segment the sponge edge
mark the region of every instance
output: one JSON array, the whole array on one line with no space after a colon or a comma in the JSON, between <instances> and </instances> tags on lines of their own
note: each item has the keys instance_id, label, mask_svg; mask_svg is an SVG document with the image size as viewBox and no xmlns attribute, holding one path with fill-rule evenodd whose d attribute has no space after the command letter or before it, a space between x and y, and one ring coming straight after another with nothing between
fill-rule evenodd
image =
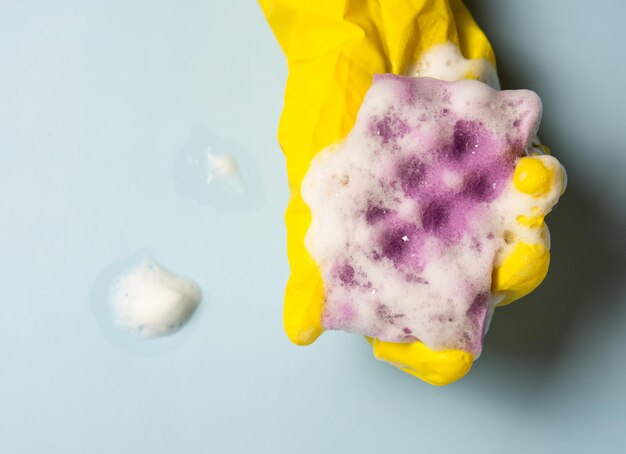
<instances>
[{"instance_id":1,"label":"sponge edge","mask_svg":"<svg viewBox=\"0 0 626 454\"><path fill-rule=\"evenodd\" d=\"M435 386L443 386L454 382L465 376L471 368L473 363L473 358L471 354L462 350L448 350L436 351L431 349L421 342L407 343L398 343L386 342L373 338L366 338L373 348L374 356L378 359L389 363L407 373Z\"/></svg>"}]
</instances>

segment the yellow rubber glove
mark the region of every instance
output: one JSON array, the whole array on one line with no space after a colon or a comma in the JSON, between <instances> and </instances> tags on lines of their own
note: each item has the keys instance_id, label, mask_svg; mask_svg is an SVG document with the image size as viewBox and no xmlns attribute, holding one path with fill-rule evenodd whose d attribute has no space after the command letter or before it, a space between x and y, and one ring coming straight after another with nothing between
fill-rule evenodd
<instances>
[{"instance_id":1,"label":"yellow rubber glove","mask_svg":"<svg viewBox=\"0 0 626 454\"><path fill-rule=\"evenodd\" d=\"M291 197L286 213L288 256L292 272L285 293L284 322L288 337L297 345L309 345L323 332L321 319L324 296L324 285L318 267L305 248L304 238L311 222L311 214L300 194L301 183L314 156L324 148L344 138L351 129L364 96L371 84L373 75L379 73L405 74L425 52L439 44L454 43L467 59L485 59L495 67L495 57L488 41L460 0L368 0L258 0L267 19L287 58L289 72L285 94L285 103L279 127L278 138L286 157ZM473 356L462 350L435 351L420 342L399 344L370 339L375 356L431 384L444 385L459 379L470 370ZM547 237L544 243L531 245L522 243L495 269L493 291L505 294L504 303L511 302L535 288L545 276L549 259ZM523 164L524 171L516 172L516 188L534 187L530 193L541 192L532 176L541 167ZM530 217L519 216L520 223L527 222L527 228L543 228L543 212ZM478 78L476 74L467 73L464 78ZM544 178L544 185L552 184Z\"/></svg>"}]
</instances>

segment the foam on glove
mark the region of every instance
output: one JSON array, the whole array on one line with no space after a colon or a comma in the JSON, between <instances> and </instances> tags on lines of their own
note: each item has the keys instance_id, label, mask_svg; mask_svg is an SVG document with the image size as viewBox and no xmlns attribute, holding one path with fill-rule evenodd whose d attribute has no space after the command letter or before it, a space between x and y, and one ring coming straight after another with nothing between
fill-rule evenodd
<instances>
[{"instance_id":1,"label":"foam on glove","mask_svg":"<svg viewBox=\"0 0 626 454\"><path fill-rule=\"evenodd\" d=\"M434 350L461 349L478 356L482 348L482 340L495 305L503 299L503 295L492 291L492 272L522 237L529 243L542 243L546 234L542 228L529 228L520 224L519 213L547 212L562 192L556 183L538 197L521 192L513 182L516 165L529 149L541 116L541 101L534 92L523 90L497 92L481 82L467 80L449 83L433 79L382 75L376 77L362 104L354 127L345 140L322 151L314 160L303 182L302 195L312 213L312 222L306 237L306 246L319 267L325 284L325 300L322 317L323 328L355 332L387 342L422 342ZM541 164L559 172L560 164L546 155Z\"/></svg>"}]
</instances>

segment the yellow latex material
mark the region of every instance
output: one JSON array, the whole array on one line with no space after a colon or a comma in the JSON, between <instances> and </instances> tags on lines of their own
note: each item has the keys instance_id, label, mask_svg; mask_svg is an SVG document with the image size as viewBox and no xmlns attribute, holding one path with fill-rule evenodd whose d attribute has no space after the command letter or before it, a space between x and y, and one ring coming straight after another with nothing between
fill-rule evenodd
<instances>
[{"instance_id":1,"label":"yellow latex material","mask_svg":"<svg viewBox=\"0 0 626 454\"><path fill-rule=\"evenodd\" d=\"M288 337L298 345L310 345L323 331L321 317L324 298L324 286L319 269L305 247L304 239L311 222L311 214L300 194L301 183L315 155L326 147L344 138L352 128L363 98L370 86L375 73L404 74L410 66L417 62L421 54L436 45L451 42L457 45L466 58L475 59L485 58L495 66L495 58L490 44L460 0L259 0L263 12L287 58L289 73L286 86L284 107L279 126L278 139L286 158L291 197L285 216L287 228L287 248L291 271L285 294L284 323ZM421 342L409 344L394 344L373 339L374 355L429 383L443 385L459 379L470 370L473 359L469 353L461 350L433 351ZM532 272L523 261L533 255L520 253L507 259L497 272L498 290L516 295L530 286ZM465 78L477 78L475 74L466 74ZM525 274L525 280L514 279Z\"/></svg>"},{"instance_id":2,"label":"yellow latex material","mask_svg":"<svg viewBox=\"0 0 626 454\"><path fill-rule=\"evenodd\" d=\"M407 343L398 343L386 342L373 338L367 338L373 348L374 355L377 359L385 361L407 373L435 386L441 386L449 384L465 376L471 368L474 359L471 354L462 350L451 350L433 351L421 342Z\"/></svg>"},{"instance_id":3,"label":"yellow latex material","mask_svg":"<svg viewBox=\"0 0 626 454\"><path fill-rule=\"evenodd\" d=\"M520 191L535 197L540 197L550 192L554 174L553 170L545 166L541 160L533 157L524 157L520 159L513 176L514 185Z\"/></svg>"},{"instance_id":4,"label":"yellow latex material","mask_svg":"<svg viewBox=\"0 0 626 454\"><path fill-rule=\"evenodd\" d=\"M492 291L504 293L506 298L497 305L500 306L507 305L531 292L542 282L546 275L548 270L550 259L550 252L544 244L536 244L530 245L519 241L510 255L505 259L501 265L494 270L492 281Z\"/></svg>"},{"instance_id":5,"label":"yellow latex material","mask_svg":"<svg viewBox=\"0 0 626 454\"><path fill-rule=\"evenodd\" d=\"M544 224L545 213L538 208L540 207L533 207L531 211L531 215L529 216L521 215L517 216L516 220L522 225L527 227L534 228L538 228L543 226ZM551 181L550 186L553 184Z\"/></svg>"},{"instance_id":6,"label":"yellow latex material","mask_svg":"<svg viewBox=\"0 0 626 454\"><path fill-rule=\"evenodd\" d=\"M523 215L519 215L516 219L522 225L532 228L537 228L543 226L545 216L541 214L536 215L528 217Z\"/></svg>"}]
</instances>

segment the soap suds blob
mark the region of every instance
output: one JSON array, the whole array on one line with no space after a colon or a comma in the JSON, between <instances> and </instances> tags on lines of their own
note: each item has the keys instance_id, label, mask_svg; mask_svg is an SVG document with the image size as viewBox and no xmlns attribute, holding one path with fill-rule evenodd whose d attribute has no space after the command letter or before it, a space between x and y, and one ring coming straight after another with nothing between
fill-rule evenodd
<instances>
[{"instance_id":1,"label":"soap suds blob","mask_svg":"<svg viewBox=\"0 0 626 454\"><path fill-rule=\"evenodd\" d=\"M207 184L211 184L215 182L220 182L220 180L229 184L234 188L241 191L243 188L241 178L239 172L239 167L236 159L233 155L226 153L213 153L210 151L206 153L207 167Z\"/></svg>"},{"instance_id":2,"label":"soap suds blob","mask_svg":"<svg viewBox=\"0 0 626 454\"><path fill-rule=\"evenodd\" d=\"M113 310L117 325L139 336L147 338L168 335L178 330L187 323L202 300L202 293L198 285L186 278L178 276L168 271L151 261L146 260L125 274L117 278L113 283L110 290L110 303Z\"/></svg>"},{"instance_id":3,"label":"soap suds blob","mask_svg":"<svg viewBox=\"0 0 626 454\"><path fill-rule=\"evenodd\" d=\"M254 156L235 143L218 136L201 124L195 124L191 130L190 137L181 149L176 159L173 175L177 194L184 199L190 199L201 205L211 205L222 212L242 212L256 209L263 203L265 196L261 174Z\"/></svg>"},{"instance_id":4,"label":"soap suds blob","mask_svg":"<svg viewBox=\"0 0 626 454\"><path fill-rule=\"evenodd\" d=\"M495 89L500 89L499 79L496 70L487 59L466 59L455 44L448 42L447 43L436 45L421 54L419 60L408 69L407 75L422 77L429 77L447 81L452 81L464 79L477 79L489 85Z\"/></svg>"}]
</instances>

